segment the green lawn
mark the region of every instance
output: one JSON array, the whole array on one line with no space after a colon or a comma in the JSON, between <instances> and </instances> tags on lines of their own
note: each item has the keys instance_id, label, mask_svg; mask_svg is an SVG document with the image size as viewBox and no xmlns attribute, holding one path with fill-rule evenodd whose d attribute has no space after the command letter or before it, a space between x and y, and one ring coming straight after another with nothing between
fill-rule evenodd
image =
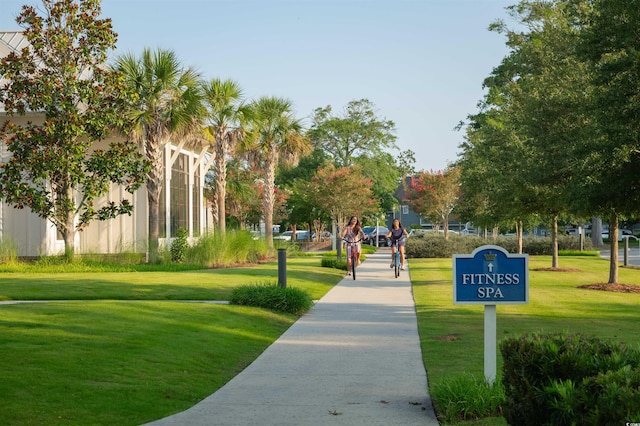
<instances>
[{"instance_id":1,"label":"green lawn","mask_svg":"<svg viewBox=\"0 0 640 426\"><path fill-rule=\"evenodd\" d=\"M587 334L637 345L640 341L639 313L640 294L618 293L579 289L578 285L607 282L608 276L608 260L592 257L561 257L560 267L577 271L569 272L535 271L535 269L548 268L552 262L549 256L529 257L529 303L524 305L498 305L497 310L497 334L498 342L503 338L536 331L567 331ZM483 376L484 307L475 305L453 305L452 259L411 259L410 263L424 362L427 370L430 388L454 376L469 373ZM640 270L621 268L619 282L640 285ZM505 424L501 419L476 424ZM498 375L501 376L501 358L498 352Z\"/></svg>"},{"instance_id":2,"label":"green lawn","mask_svg":"<svg viewBox=\"0 0 640 426\"><path fill-rule=\"evenodd\" d=\"M190 270L175 272L158 271L140 272L27 272L21 271L0 273L0 300L102 300L106 299L121 300L228 300L233 288L241 285L271 282L277 282L278 265L276 261L256 266L224 269ZM287 259L287 285L306 289L314 299L318 299L343 277L343 272L326 268L319 269L320 257L294 257Z\"/></svg>"},{"instance_id":3,"label":"green lawn","mask_svg":"<svg viewBox=\"0 0 640 426\"><path fill-rule=\"evenodd\" d=\"M0 273L0 299L16 299L55 300L92 299L60 302L0 305L0 425L136 425L182 411L209 395L241 371L285 331L298 318L255 308L199 303L178 302L174 300L225 300L236 285L277 281L277 262L246 268L174 272L72 273ZM320 267L320 258L304 257L287 259L288 286L305 289L317 300L343 278L343 271ZM124 299L140 299L133 303Z\"/></svg>"},{"instance_id":4,"label":"green lawn","mask_svg":"<svg viewBox=\"0 0 640 426\"><path fill-rule=\"evenodd\" d=\"M255 267L169 272L70 272L40 273L20 271L0 273L0 300L59 300L57 302L0 306L0 404L0 424L23 425L48 424L82 425L101 424L136 425L182 411L213 392L244 368L295 321L296 317L253 308L202 303L185 303L177 300L227 300L234 286L277 281L277 261ZM639 314L640 294L615 293L578 289L578 285L605 282L608 277L608 261L593 257L561 257L560 266L575 272L534 271L552 264L549 257L530 257L530 304L498 306L498 339L538 330L581 332L636 344L640 342ZM453 305L451 259L410 259L410 265L424 360L431 387L464 373L483 375L483 306ZM344 277L343 271L320 267L319 257L293 257L287 262L288 286L306 289L317 300ZM640 270L621 268L620 282L640 285ZM504 424L504 418L478 420L466 424ZM499 375L502 361L498 356Z\"/></svg>"}]
</instances>

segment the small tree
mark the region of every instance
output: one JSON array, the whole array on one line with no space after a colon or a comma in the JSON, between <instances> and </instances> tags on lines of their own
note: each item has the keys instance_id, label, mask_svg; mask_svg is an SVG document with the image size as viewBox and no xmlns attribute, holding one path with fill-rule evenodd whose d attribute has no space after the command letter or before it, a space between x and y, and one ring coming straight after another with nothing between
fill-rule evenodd
<instances>
[{"instance_id":1,"label":"small tree","mask_svg":"<svg viewBox=\"0 0 640 426\"><path fill-rule=\"evenodd\" d=\"M28 207L37 215L53 223L64 239L66 255L71 256L74 251L75 232L84 228L93 220L106 220L124 213L130 214L133 208L127 199L97 207L93 202L108 192L112 183L123 185L132 194L143 181L149 166L139 153L135 145L127 141L112 143L108 150L91 150L95 142L105 139L114 127L127 127L124 111L126 93L121 76L104 65L108 51L115 48L116 34L112 31L110 19L98 19L101 11L99 0L74 1L70 0L42 0L46 17L40 17L32 6L25 6L15 21L25 28L24 35L30 44L19 52L11 52L0 62L0 74L8 81L0 87L0 100L9 116L37 112L43 115L43 122L22 124L6 121L0 128L0 138L11 153L11 158L0 166L0 193L4 200L18 208Z\"/></svg>"},{"instance_id":2,"label":"small tree","mask_svg":"<svg viewBox=\"0 0 640 426\"><path fill-rule=\"evenodd\" d=\"M321 210L328 212L332 219L340 224L344 224L348 216L353 215L360 216L376 212L377 204L373 196L371 180L364 177L359 166L344 167L337 169L332 164L319 168L316 175L310 180L306 192L308 199L312 200Z\"/></svg>"},{"instance_id":3,"label":"small tree","mask_svg":"<svg viewBox=\"0 0 640 426\"><path fill-rule=\"evenodd\" d=\"M407 202L415 211L443 222L445 239L448 238L448 225L449 217L456 205L459 197L460 189L459 178L460 174L458 168L449 168L444 171L439 171L421 172L414 178L409 189Z\"/></svg>"}]
</instances>

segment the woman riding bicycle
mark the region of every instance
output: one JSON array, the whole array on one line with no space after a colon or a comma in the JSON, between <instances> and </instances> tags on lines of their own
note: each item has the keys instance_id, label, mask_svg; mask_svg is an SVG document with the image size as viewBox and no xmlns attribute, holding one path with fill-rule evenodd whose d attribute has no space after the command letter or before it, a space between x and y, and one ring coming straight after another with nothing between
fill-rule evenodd
<instances>
[{"instance_id":1,"label":"woman riding bicycle","mask_svg":"<svg viewBox=\"0 0 640 426\"><path fill-rule=\"evenodd\" d=\"M408 238L410 236L397 218L393 220L392 226L387 236L388 239L391 239L391 243L392 252L391 257L392 261L390 267L393 268L394 266L394 257L396 250L400 250L400 266L402 270L404 270L405 254L405 245L404 238Z\"/></svg>"},{"instance_id":2,"label":"woman riding bicycle","mask_svg":"<svg viewBox=\"0 0 640 426\"><path fill-rule=\"evenodd\" d=\"M354 251L357 261L356 266L360 265L360 258L361 246L360 242L364 236L360 222L356 216L352 216L348 223L344 228L342 232L342 238L351 244L347 244L347 248ZM347 252L347 256L348 270L351 270L351 253Z\"/></svg>"}]
</instances>

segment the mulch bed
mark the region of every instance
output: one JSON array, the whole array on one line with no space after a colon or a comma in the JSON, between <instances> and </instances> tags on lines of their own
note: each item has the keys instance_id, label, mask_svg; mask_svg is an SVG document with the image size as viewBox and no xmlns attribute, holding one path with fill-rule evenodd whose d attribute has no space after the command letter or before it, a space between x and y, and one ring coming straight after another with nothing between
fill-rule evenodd
<instances>
[{"instance_id":1,"label":"mulch bed","mask_svg":"<svg viewBox=\"0 0 640 426\"><path fill-rule=\"evenodd\" d=\"M629 293L640 293L640 285L635 285L616 283L617 284L603 283L598 283L596 284L590 284L578 286L580 288L594 290L614 292ZM565 272L582 272L578 269L564 268L536 268L531 271L542 271ZM640 269L640 268L632 266L626 266L626 268L635 269Z\"/></svg>"},{"instance_id":2,"label":"mulch bed","mask_svg":"<svg viewBox=\"0 0 640 426\"><path fill-rule=\"evenodd\" d=\"M591 284L578 286L578 288L581 288L595 290L615 292L630 293L640 293L640 286L638 285L621 284L619 283L614 284L606 283L601 283L599 284Z\"/></svg>"},{"instance_id":3,"label":"mulch bed","mask_svg":"<svg viewBox=\"0 0 640 426\"><path fill-rule=\"evenodd\" d=\"M542 271L561 272L580 272L582 271L578 269L566 268L554 268L550 267L548 268L533 268L530 270L535 271Z\"/></svg>"}]
</instances>

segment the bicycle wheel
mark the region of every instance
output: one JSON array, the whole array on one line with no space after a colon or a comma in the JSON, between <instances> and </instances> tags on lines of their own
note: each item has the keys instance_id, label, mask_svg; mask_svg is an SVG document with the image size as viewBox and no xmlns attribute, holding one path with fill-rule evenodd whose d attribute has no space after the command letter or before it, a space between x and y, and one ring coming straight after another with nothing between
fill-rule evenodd
<instances>
[{"instance_id":1,"label":"bicycle wheel","mask_svg":"<svg viewBox=\"0 0 640 426\"><path fill-rule=\"evenodd\" d=\"M399 278L398 277L400 273L400 258L399 253L397 250L396 253L394 257L394 268L395 278Z\"/></svg>"},{"instance_id":2,"label":"bicycle wheel","mask_svg":"<svg viewBox=\"0 0 640 426\"><path fill-rule=\"evenodd\" d=\"M352 274L354 281L356 278L356 265L357 259L355 254L352 254L351 258L351 262Z\"/></svg>"}]
</instances>

